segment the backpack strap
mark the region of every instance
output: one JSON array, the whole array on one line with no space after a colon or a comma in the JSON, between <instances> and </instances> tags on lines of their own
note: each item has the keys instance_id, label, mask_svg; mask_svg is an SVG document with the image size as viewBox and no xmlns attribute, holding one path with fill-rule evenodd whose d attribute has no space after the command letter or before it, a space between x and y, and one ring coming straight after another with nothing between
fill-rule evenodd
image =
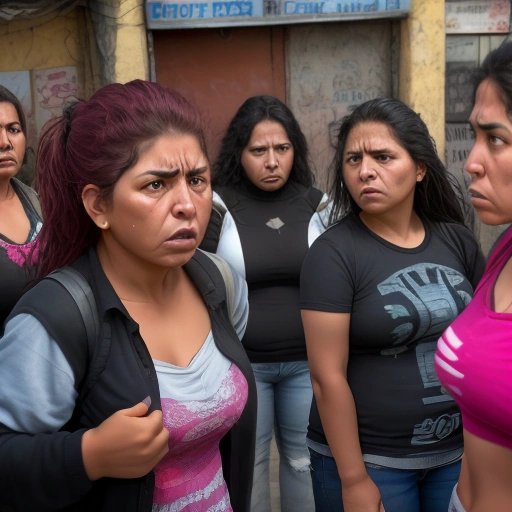
<instances>
[{"instance_id":1,"label":"backpack strap","mask_svg":"<svg viewBox=\"0 0 512 512\"><path fill-rule=\"evenodd\" d=\"M83 275L71 267L62 267L49 274L46 279L53 279L63 286L71 296L75 302L80 312L85 328L89 352L92 353L93 345L99 334L99 318L95 299L89 284Z\"/></svg>"},{"instance_id":2,"label":"backpack strap","mask_svg":"<svg viewBox=\"0 0 512 512\"><path fill-rule=\"evenodd\" d=\"M223 279L226 291L226 302L228 307L228 311L231 317L234 310L236 306L235 301L235 288L233 274L232 270L228 263L222 258L216 254L208 252L202 252L209 257L211 261L215 264L220 272Z\"/></svg>"},{"instance_id":3,"label":"backpack strap","mask_svg":"<svg viewBox=\"0 0 512 512\"><path fill-rule=\"evenodd\" d=\"M200 246L205 251L215 253L217 249L220 238L220 235L225 215L227 211L221 204L214 202L212 206L212 209L208 225L203 239Z\"/></svg>"},{"instance_id":4,"label":"backpack strap","mask_svg":"<svg viewBox=\"0 0 512 512\"><path fill-rule=\"evenodd\" d=\"M225 215L230 210L239 202L239 198L237 190L231 187L223 186L215 190L216 194L222 199L222 204L214 200L208 226L204 237L199 248L214 254L217 250Z\"/></svg>"},{"instance_id":5,"label":"backpack strap","mask_svg":"<svg viewBox=\"0 0 512 512\"><path fill-rule=\"evenodd\" d=\"M9 317L24 313L33 315L43 326L51 337L56 341L71 367L75 377L75 387L78 393L77 406L81 403L103 369L110 346L107 324L101 325L94 296L89 284L83 275L72 267L63 267L49 274L23 295L14 308Z\"/></svg>"},{"instance_id":6,"label":"backpack strap","mask_svg":"<svg viewBox=\"0 0 512 512\"><path fill-rule=\"evenodd\" d=\"M85 331L87 357L82 360L81 377L77 387L79 394L74 411L79 411L82 403L104 369L110 349L110 325L106 323L100 324L96 301L89 283L81 273L72 267L66 266L51 273L46 278L57 282L66 289L79 310Z\"/></svg>"}]
</instances>

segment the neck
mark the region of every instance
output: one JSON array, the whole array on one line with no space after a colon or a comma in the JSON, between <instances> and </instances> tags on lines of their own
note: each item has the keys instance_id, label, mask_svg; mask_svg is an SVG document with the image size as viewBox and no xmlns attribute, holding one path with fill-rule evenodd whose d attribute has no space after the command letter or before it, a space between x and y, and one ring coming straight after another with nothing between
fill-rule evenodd
<instances>
[{"instance_id":1,"label":"neck","mask_svg":"<svg viewBox=\"0 0 512 512\"><path fill-rule=\"evenodd\" d=\"M108 250L104 242L100 240L97 248L98 258L105 273L121 301L145 303L162 303L169 295L169 290L177 286L185 274L183 267L167 268L147 264L147 262L121 254L112 254L112 251Z\"/></svg>"},{"instance_id":2,"label":"neck","mask_svg":"<svg viewBox=\"0 0 512 512\"><path fill-rule=\"evenodd\" d=\"M363 211L358 215L367 228L382 238L395 245L406 248L412 248L418 246L423 240L425 234L425 230L422 222L414 210L411 210L408 215L394 215L390 214L382 215L371 215Z\"/></svg>"},{"instance_id":3,"label":"neck","mask_svg":"<svg viewBox=\"0 0 512 512\"><path fill-rule=\"evenodd\" d=\"M6 178L8 179L0 180L0 201L11 199L14 193L14 189L12 187L10 178Z\"/></svg>"}]
</instances>

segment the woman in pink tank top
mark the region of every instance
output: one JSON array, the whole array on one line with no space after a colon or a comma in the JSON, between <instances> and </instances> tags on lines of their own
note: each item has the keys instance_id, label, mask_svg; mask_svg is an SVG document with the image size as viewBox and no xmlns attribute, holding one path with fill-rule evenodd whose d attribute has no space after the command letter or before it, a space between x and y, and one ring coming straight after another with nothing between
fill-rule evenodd
<instances>
[{"instance_id":1,"label":"woman in pink tank top","mask_svg":"<svg viewBox=\"0 0 512 512\"><path fill-rule=\"evenodd\" d=\"M446 389L456 400L462 411L465 449L460 478L452 496L449 512L508 512L512 510L512 364L512 227L508 227L491 252L486 269L471 303L443 334L439 341L435 359L438 376ZM475 136L474 144L464 169L472 177L469 189L472 203L483 223L493 225L511 224L512 220L512 42L506 42L488 55L476 73L474 104L469 120Z\"/></svg>"}]
</instances>

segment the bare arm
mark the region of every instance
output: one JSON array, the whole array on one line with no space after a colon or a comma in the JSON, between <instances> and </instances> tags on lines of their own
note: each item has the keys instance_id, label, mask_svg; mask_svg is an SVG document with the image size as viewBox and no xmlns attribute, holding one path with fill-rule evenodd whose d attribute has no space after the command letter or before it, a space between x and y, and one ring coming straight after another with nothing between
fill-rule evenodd
<instances>
[{"instance_id":1,"label":"bare arm","mask_svg":"<svg viewBox=\"0 0 512 512\"><path fill-rule=\"evenodd\" d=\"M378 489L366 472L359 441L356 411L353 396L347 381L347 368L349 352L349 335L350 313L332 313L308 310L302 310L302 315L313 388L324 431L336 463L342 486L343 503L345 512L375 512L384 511Z\"/></svg>"}]
</instances>

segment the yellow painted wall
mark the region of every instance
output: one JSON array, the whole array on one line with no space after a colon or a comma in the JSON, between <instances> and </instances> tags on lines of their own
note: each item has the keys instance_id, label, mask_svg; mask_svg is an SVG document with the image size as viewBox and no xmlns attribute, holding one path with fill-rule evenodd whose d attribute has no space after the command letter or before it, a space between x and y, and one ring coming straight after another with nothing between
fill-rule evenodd
<instances>
[{"instance_id":1,"label":"yellow painted wall","mask_svg":"<svg viewBox=\"0 0 512 512\"><path fill-rule=\"evenodd\" d=\"M28 20L14 21L0 24L0 71L16 71L66 66L77 66L81 72L84 64L84 49L81 43L81 25L83 21L82 10L76 9L65 15L56 15Z\"/></svg>"},{"instance_id":2,"label":"yellow painted wall","mask_svg":"<svg viewBox=\"0 0 512 512\"><path fill-rule=\"evenodd\" d=\"M117 42L115 71L116 81L123 82L138 78L143 79L149 79L149 71L147 47L147 42L144 11L144 0L129 0L121 3L118 21L119 27L117 35Z\"/></svg>"},{"instance_id":3,"label":"yellow painted wall","mask_svg":"<svg viewBox=\"0 0 512 512\"><path fill-rule=\"evenodd\" d=\"M411 11L409 16L401 22L400 78L399 85L399 97L416 111L420 113L437 145L439 155L444 159L445 140L445 0L411 0Z\"/></svg>"}]
</instances>

